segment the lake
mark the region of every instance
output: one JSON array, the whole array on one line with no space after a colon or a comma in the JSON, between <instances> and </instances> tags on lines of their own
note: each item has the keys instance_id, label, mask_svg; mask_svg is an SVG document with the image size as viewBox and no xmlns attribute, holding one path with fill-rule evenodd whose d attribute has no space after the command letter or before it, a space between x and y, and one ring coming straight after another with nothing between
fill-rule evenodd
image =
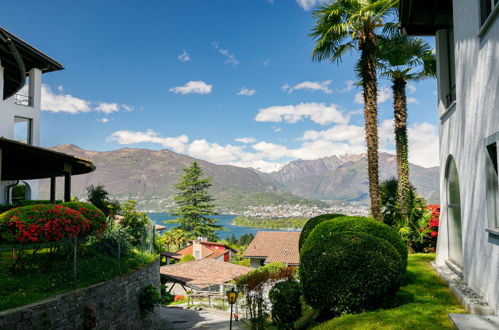
<instances>
[{"instance_id":1,"label":"lake","mask_svg":"<svg viewBox=\"0 0 499 330\"><path fill-rule=\"evenodd\" d=\"M235 236L237 238L245 234L251 233L255 236L258 231L286 231L286 229L263 229L231 225L232 220L237 216L235 215L223 215L218 215L213 217L218 220L217 224L221 225L227 230L221 231L217 231L218 236L222 239L230 237L233 233ZM148 213L148 216L157 224L164 225L169 229L178 226L178 224L170 223L162 223L166 220L171 220L175 218L175 217L168 213Z\"/></svg>"}]
</instances>

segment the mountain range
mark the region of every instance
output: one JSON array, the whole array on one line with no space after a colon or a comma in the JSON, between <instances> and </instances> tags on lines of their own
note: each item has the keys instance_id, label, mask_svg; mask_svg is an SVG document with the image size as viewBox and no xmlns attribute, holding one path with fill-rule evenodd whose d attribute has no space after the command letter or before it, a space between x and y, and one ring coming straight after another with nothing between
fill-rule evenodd
<instances>
[{"instance_id":1,"label":"mountain range","mask_svg":"<svg viewBox=\"0 0 499 330\"><path fill-rule=\"evenodd\" d=\"M137 200L141 209L152 211L163 211L173 205L172 197L176 191L173 185L178 181L183 169L195 161L203 168L205 175L212 178L213 185L210 190L220 210L240 211L249 206L263 206L285 204L294 204L326 206L325 202L368 202L367 162L365 155L354 155L334 156L313 160L297 160L289 163L276 172L266 173L250 168L244 168L228 165L218 165L167 150L154 150L127 148L103 152L84 150L74 145L59 145L51 149L70 154L93 161L97 169L93 173L72 177L72 194L82 199L86 194L85 188L90 185L103 184L113 197L119 200L133 199ZM438 194L438 168L425 168L410 164L411 182L416 188L419 194L433 202ZM396 163L395 156L381 152L379 161L380 167L380 181L395 176ZM47 198L49 187L48 180L41 180L40 185L40 198ZM62 179L57 180L58 196L62 195Z\"/></svg>"}]
</instances>

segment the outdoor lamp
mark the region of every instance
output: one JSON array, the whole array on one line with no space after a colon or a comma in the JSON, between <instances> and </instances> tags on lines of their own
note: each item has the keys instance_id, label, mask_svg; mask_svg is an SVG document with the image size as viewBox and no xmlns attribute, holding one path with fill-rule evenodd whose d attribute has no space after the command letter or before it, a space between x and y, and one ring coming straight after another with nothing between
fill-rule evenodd
<instances>
[{"instance_id":1,"label":"outdoor lamp","mask_svg":"<svg viewBox=\"0 0 499 330\"><path fill-rule=\"evenodd\" d=\"M233 288L232 288L226 292L228 301L228 303L232 305L233 304L236 302L238 295L238 291Z\"/></svg>"},{"instance_id":2,"label":"outdoor lamp","mask_svg":"<svg viewBox=\"0 0 499 330\"><path fill-rule=\"evenodd\" d=\"M232 329L232 324L233 310L233 306L236 302L238 295L238 291L233 288L232 288L226 292L228 301L231 307L230 312L230 329ZM237 317L236 320L237 322Z\"/></svg>"}]
</instances>

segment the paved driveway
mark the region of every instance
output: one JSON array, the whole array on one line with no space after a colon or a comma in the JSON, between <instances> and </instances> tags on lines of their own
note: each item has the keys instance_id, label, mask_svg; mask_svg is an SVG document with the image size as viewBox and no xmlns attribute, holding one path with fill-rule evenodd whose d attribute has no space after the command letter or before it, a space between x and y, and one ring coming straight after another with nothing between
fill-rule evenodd
<instances>
[{"instance_id":1,"label":"paved driveway","mask_svg":"<svg viewBox=\"0 0 499 330\"><path fill-rule=\"evenodd\" d=\"M179 308L173 308L161 307L160 314L162 322L162 329L219 329L229 329L229 313L207 310L191 310ZM233 329L247 329L242 323L233 321Z\"/></svg>"}]
</instances>

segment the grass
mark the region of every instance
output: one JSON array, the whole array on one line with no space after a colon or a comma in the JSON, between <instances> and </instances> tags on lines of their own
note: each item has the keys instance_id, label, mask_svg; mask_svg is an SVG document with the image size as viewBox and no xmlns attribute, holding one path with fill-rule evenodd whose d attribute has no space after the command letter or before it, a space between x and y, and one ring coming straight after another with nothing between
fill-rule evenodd
<instances>
[{"instance_id":1,"label":"grass","mask_svg":"<svg viewBox=\"0 0 499 330\"><path fill-rule=\"evenodd\" d=\"M0 311L31 303L62 293L73 290L73 262L66 257L59 255L51 256L45 251L40 251L34 256L26 256L27 265L24 269L13 274L9 271L12 261L9 252L0 252ZM118 259L101 253L88 247L84 253L77 256L77 281L76 285L78 288L85 287L110 279L118 275ZM132 253L128 256L121 259L121 274L125 274L141 267L153 261L157 257L150 254Z\"/></svg>"},{"instance_id":2,"label":"grass","mask_svg":"<svg viewBox=\"0 0 499 330\"><path fill-rule=\"evenodd\" d=\"M407 276L407 284L401 287L394 300L394 307L375 311L357 314L344 315L314 326L313 329L454 329L447 315L449 313L465 313L465 311L444 283L440 280L430 264L434 258L434 254L415 254L409 256ZM315 311L310 310L296 324L298 329L308 328L313 321Z\"/></svg>"}]
</instances>

